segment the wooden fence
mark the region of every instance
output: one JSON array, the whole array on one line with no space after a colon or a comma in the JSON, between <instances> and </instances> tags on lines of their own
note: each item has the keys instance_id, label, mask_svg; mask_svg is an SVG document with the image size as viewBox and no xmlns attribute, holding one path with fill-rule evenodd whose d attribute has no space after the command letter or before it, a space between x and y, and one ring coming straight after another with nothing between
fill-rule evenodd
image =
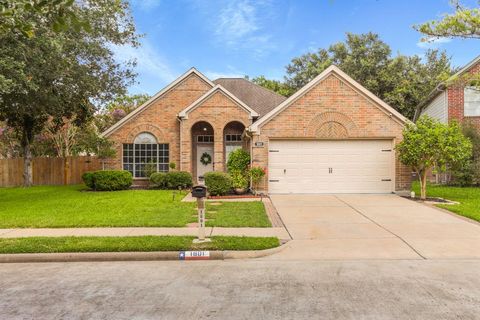
<instances>
[{"instance_id":1,"label":"wooden fence","mask_svg":"<svg viewBox=\"0 0 480 320\"><path fill-rule=\"evenodd\" d=\"M81 177L84 172L98 170L102 169L102 163L97 157L80 156L78 157L57 158L49 157L43 157L33 158L32 164L33 170L33 185L53 185L76 184L82 183ZM13 186L19 186L23 185L23 168L24 170L23 158L16 158L14 159L0 159L0 187Z\"/></svg>"}]
</instances>

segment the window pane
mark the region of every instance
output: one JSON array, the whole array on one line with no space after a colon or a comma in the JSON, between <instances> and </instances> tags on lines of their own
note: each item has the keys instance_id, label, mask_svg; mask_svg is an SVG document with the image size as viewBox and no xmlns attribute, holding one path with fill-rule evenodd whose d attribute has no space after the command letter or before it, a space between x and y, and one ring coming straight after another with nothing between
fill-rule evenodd
<instances>
[{"instance_id":1,"label":"window pane","mask_svg":"<svg viewBox=\"0 0 480 320\"><path fill-rule=\"evenodd\" d=\"M465 87L464 92L464 115L467 116L480 116L480 91L478 88L470 87Z\"/></svg>"}]
</instances>

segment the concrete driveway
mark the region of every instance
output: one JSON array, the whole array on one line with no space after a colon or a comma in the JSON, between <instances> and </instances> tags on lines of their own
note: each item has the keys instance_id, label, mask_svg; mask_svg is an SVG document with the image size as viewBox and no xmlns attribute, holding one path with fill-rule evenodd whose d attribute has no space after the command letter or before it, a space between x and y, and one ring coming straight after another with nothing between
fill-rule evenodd
<instances>
[{"instance_id":1,"label":"concrete driveway","mask_svg":"<svg viewBox=\"0 0 480 320\"><path fill-rule=\"evenodd\" d=\"M427 259L480 259L480 224L473 222L425 205L394 195L273 195L271 198L293 240L287 244L287 248L278 254L271 256L266 259Z\"/></svg>"}]
</instances>

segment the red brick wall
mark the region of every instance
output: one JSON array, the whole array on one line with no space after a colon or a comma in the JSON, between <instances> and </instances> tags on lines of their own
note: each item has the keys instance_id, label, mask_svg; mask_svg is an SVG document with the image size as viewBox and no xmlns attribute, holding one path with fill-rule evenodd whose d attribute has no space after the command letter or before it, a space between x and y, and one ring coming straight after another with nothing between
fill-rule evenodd
<instances>
[{"instance_id":1,"label":"red brick wall","mask_svg":"<svg viewBox=\"0 0 480 320\"><path fill-rule=\"evenodd\" d=\"M175 162L178 169L180 164L180 126L177 118L177 114L211 89L211 85L207 83L195 74L192 74L186 78L144 110L128 121L121 127L112 133L109 138L114 141L117 152L117 156L109 165L110 168L121 169L122 159L122 143L132 143L137 134L144 132L149 132L156 136L158 143L169 143L169 162Z\"/></svg>"},{"instance_id":2,"label":"red brick wall","mask_svg":"<svg viewBox=\"0 0 480 320\"><path fill-rule=\"evenodd\" d=\"M270 138L331 138L335 139L362 138L390 138L397 144L402 138L403 124L394 117L389 115L373 102L357 91L341 79L335 75L331 75L311 89L304 95L260 128L260 135L254 136L254 142L261 141L266 145L261 148L253 148L253 161L255 165L268 168L268 143ZM411 180L411 170L400 163L397 158L396 165L395 186L397 190L409 189ZM268 176L263 181L263 188L267 189ZM329 130L324 129L327 122Z\"/></svg>"},{"instance_id":3,"label":"red brick wall","mask_svg":"<svg viewBox=\"0 0 480 320\"><path fill-rule=\"evenodd\" d=\"M221 92L218 91L204 101L195 109L188 114L188 119L184 119L181 124L182 142L181 169L187 171L194 172L192 157L192 138L191 129L194 124L201 121L207 122L214 128L214 153L213 162L215 171L223 171L225 162L224 155L224 129L227 124L233 121L241 122L247 128L251 123L250 114L244 109L239 106L227 96Z\"/></svg>"},{"instance_id":4,"label":"red brick wall","mask_svg":"<svg viewBox=\"0 0 480 320\"><path fill-rule=\"evenodd\" d=\"M480 117L464 117L464 85L459 84L450 86L447 90L448 100L448 117L449 121L456 120L461 123L467 121L475 125L480 131ZM480 63L478 63L472 67L468 71L469 74L476 74L480 73Z\"/></svg>"}]
</instances>

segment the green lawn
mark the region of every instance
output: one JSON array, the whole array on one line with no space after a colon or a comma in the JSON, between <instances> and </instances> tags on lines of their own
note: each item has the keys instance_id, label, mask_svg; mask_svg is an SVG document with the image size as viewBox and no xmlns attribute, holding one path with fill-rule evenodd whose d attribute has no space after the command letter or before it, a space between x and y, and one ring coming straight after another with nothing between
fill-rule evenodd
<instances>
[{"instance_id":1,"label":"green lawn","mask_svg":"<svg viewBox=\"0 0 480 320\"><path fill-rule=\"evenodd\" d=\"M49 253L72 252L100 252L165 251L194 250L260 250L272 248L279 246L279 240L274 237L236 237L218 236L212 237L212 242L200 244L192 244L194 237L184 236L139 236L137 237L41 237L0 239L0 253Z\"/></svg>"},{"instance_id":2,"label":"green lawn","mask_svg":"<svg viewBox=\"0 0 480 320\"><path fill-rule=\"evenodd\" d=\"M74 186L37 186L29 188L0 188L0 228L15 228L101 227L184 227L188 223L197 221L195 207L195 203L185 203L180 201L186 193L178 193L173 200L173 191L165 190L130 190L110 192L96 192L86 191L82 185ZM253 205L247 201L240 203L231 203L207 207L208 216L210 216L209 210L216 210L215 219L208 221L209 225L230 227L269 226L269 222L263 207L260 203Z\"/></svg>"},{"instance_id":3,"label":"green lawn","mask_svg":"<svg viewBox=\"0 0 480 320\"><path fill-rule=\"evenodd\" d=\"M427 185L427 197L439 197L458 202L461 204L455 205L446 205L438 204L437 206L480 222L480 187L456 187L440 185ZM412 189L418 194L420 194L420 187L418 182L414 182Z\"/></svg>"},{"instance_id":4,"label":"green lawn","mask_svg":"<svg viewBox=\"0 0 480 320\"><path fill-rule=\"evenodd\" d=\"M259 201L253 202L218 202L218 205L212 205L207 202L206 226L227 227L241 227L247 225L247 224L252 227L271 227L270 221L265 213L265 209L263 203ZM230 213L235 212L235 215Z\"/></svg>"}]
</instances>

